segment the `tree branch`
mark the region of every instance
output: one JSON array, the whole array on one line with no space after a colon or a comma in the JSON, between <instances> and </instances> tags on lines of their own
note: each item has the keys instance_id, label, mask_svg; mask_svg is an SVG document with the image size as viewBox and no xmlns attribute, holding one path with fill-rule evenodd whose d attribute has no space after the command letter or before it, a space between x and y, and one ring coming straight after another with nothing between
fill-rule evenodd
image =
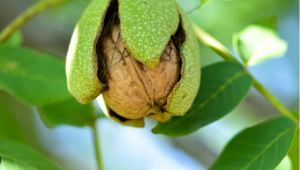
<instances>
[{"instance_id":1,"label":"tree branch","mask_svg":"<svg viewBox=\"0 0 300 170\"><path fill-rule=\"evenodd\" d=\"M38 2L25 11L16 18L5 28L1 31L0 36L0 43L7 41L14 32L18 30L27 22L31 19L38 14L55 5L56 5L61 2L67 0L44 0Z\"/></svg>"}]
</instances>

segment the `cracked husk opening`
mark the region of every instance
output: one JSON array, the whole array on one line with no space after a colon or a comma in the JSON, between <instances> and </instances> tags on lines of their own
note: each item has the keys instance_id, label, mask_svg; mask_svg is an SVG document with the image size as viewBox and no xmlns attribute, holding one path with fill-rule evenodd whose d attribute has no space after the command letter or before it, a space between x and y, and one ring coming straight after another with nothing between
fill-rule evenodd
<instances>
[{"instance_id":1,"label":"cracked husk opening","mask_svg":"<svg viewBox=\"0 0 300 170\"><path fill-rule=\"evenodd\" d=\"M141 63L133 58L124 46L121 33L120 32L120 24L116 14L114 15L106 27L98 43L99 69L98 74L99 80L107 85L106 89L102 93L107 106L116 113L121 116L128 119L138 119L149 115L149 117L156 118L152 115L159 115L156 117L162 120L160 121L167 121L172 115L162 115L166 112L162 109L167 103L167 99L175 84L180 80L181 64L180 54L178 52L178 48L176 48L174 38L171 38L168 44L160 58L160 63L153 69Z\"/></svg>"}]
</instances>

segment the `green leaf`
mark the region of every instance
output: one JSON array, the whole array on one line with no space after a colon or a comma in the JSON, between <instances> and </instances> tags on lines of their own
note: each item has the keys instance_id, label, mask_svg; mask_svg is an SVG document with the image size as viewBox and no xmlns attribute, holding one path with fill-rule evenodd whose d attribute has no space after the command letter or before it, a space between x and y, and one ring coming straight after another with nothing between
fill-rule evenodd
<instances>
[{"instance_id":1,"label":"green leaf","mask_svg":"<svg viewBox=\"0 0 300 170\"><path fill-rule=\"evenodd\" d=\"M0 47L0 89L4 89L19 99L29 104L41 106L58 102L65 100L71 97L71 95L68 91L67 86L65 72L65 62L62 60L46 54L39 53L33 50L1 44Z\"/></svg>"},{"instance_id":2,"label":"green leaf","mask_svg":"<svg viewBox=\"0 0 300 170\"><path fill-rule=\"evenodd\" d=\"M299 113L296 111L291 111L292 115L299 121Z\"/></svg>"},{"instance_id":3,"label":"green leaf","mask_svg":"<svg viewBox=\"0 0 300 170\"><path fill-rule=\"evenodd\" d=\"M20 46L22 44L23 40L23 36L21 31L17 31L4 43L14 46Z\"/></svg>"},{"instance_id":4,"label":"green leaf","mask_svg":"<svg viewBox=\"0 0 300 170\"><path fill-rule=\"evenodd\" d=\"M218 159L209 170L271 170L275 169L289 151L294 135L296 127L294 123L290 119L286 117L278 117L271 120L255 126L246 129L241 132L237 135L230 141L222 152Z\"/></svg>"},{"instance_id":5,"label":"green leaf","mask_svg":"<svg viewBox=\"0 0 300 170\"><path fill-rule=\"evenodd\" d=\"M277 32L278 28L278 20L276 16L271 17L264 18L260 20L259 20L252 24L258 25L262 25L261 26L267 27Z\"/></svg>"},{"instance_id":6,"label":"green leaf","mask_svg":"<svg viewBox=\"0 0 300 170\"><path fill-rule=\"evenodd\" d=\"M240 64L232 62L221 62L206 67L202 69L202 73L201 82L200 88L196 98L192 106L188 112L182 117L174 117L166 123L158 123L156 127L152 131L153 133L157 133L175 137L182 136L189 134L197 130L202 127L207 125L219 119L228 113L232 110L244 99L250 88L252 83L252 79Z\"/></svg>"},{"instance_id":7,"label":"green leaf","mask_svg":"<svg viewBox=\"0 0 300 170\"><path fill-rule=\"evenodd\" d=\"M7 140L6 139L0 138L0 156L2 159L0 166L0 170L61 170L58 167L49 161L41 155L32 149L24 145Z\"/></svg>"},{"instance_id":8,"label":"green leaf","mask_svg":"<svg viewBox=\"0 0 300 170\"><path fill-rule=\"evenodd\" d=\"M24 130L13 113L12 114L11 106L9 106L10 103L6 101L10 99L8 99L6 93L2 91L0 91L0 136L8 139L20 142L25 142L24 133L25 132L21 130ZM16 102L13 103L14 107L23 109L23 112L25 112L29 110L31 108L27 108L23 106L21 105L23 104L15 103Z\"/></svg>"},{"instance_id":9,"label":"green leaf","mask_svg":"<svg viewBox=\"0 0 300 170\"><path fill-rule=\"evenodd\" d=\"M300 133L296 132L291 146L290 150L288 154L290 157L292 161L292 164L293 170L299 170L299 134Z\"/></svg>"},{"instance_id":10,"label":"green leaf","mask_svg":"<svg viewBox=\"0 0 300 170\"><path fill-rule=\"evenodd\" d=\"M38 129L36 123L36 115L32 106L30 106L21 102L6 92L0 89L0 137L20 143L32 146L36 149L41 150L41 152L46 152L41 145L40 137L38 133L36 133ZM1 163L0 166L1 168Z\"/></svg>"},{"instance_id":11,"label":"green leaf","mask_svg":"<svg viewBox=\"0 0 300 170\"><path fill-rule=\"evenodd\" d=\"M87 125L91 125L94 121L92 104L86 104L84 105L79 103L76 99L72 97L72 98L57 104L46 106L39 108L38 110L44 123L49 127L54 127L60 125L66 124L74 126L82 127Z\"/></svg>"},{"instance_id":12,"label":"green leaf","mask_svg":"<svg viewBox=\"0 0 300 170\"><path fill-rule=\"evenodd\" d=\"M233 46L235 50L239 55L247 66L252 66L256 64L269 59L273 57L279 57L283 55L286 51L287 49L287 42L279 38L275 30L264 26L258 25L254 25L254 24L245 28L245 29L238 33L234 34L233 39Z\"/></svg>"}]
</instances>

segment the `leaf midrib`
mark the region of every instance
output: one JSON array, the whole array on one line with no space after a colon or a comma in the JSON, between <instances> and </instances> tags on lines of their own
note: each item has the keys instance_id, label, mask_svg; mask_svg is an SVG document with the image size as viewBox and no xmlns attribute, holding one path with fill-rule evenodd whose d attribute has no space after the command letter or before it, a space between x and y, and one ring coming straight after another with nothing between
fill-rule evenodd
<instances>
[{"instance_id":1,"label":"leaf midrib","mask_svg":"<svg viewBox=\"0 0 300 170\"><path fill-rule=\"evenodd\" d=\"M278 140L281 136L286 134L288 132L293 129L292 127L288 129L283 132L282 132L273 140L267 145L266 146L258 155L254 157L252 161L251 161L240 170L245 170L245 168L248 168L255 160L259 158L261 154L264 154L267 149L269 149L270 146L274 144L273 143L278 141Z\"/></svg>"}]
</instances>

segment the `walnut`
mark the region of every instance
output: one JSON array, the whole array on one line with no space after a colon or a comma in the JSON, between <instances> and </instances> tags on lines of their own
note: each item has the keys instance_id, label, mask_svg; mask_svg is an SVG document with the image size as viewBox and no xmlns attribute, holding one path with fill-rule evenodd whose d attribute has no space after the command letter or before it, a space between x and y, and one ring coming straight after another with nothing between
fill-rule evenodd
<instances>
[{"instance_id":1,"label":"walnut","mask_svg":"<svg viewBox=\"0 0 300 170\"><path fill-rule=\"evenodd\" d=\"M89 103L102 94L108 111L107 116L122 124L131 126L140 127L144 126L144 117L148 117L156 119L159 121L167 121L173 116L181 116L185 114L191 106L195 98L199 88L200 82L200 61L198 44L193 31L192 25L181 7L174 0L152 1L145 2L138 0L93 0L86 9L78 22L73 34L68 53L66 66L67 72L68 89L73 96L81 103Z\"/></svg>"},{"instance_id":2,"label":"walnut","mask_svg":"<svg viewBox=\"0 0 300 170\"><path fill-rule=\"evenodd\" d=\"M102 93L108 107L121 116L130 119L138 119L152 113L153 114L165 112L162 107L166 105L168 96L174 86L179 80L180 77L181 61L174 43L170 40L163 53L160 58L160 62L155 68L151 68L138 61L133 58L125 47L122 41L122 36L120 32L120 28L119 23L115 22L103 37L100 42L99 51L101 59L101 68L99 77L101 82L106 82L107 86L107 90Z\"/></svg>"}]
</instances>

